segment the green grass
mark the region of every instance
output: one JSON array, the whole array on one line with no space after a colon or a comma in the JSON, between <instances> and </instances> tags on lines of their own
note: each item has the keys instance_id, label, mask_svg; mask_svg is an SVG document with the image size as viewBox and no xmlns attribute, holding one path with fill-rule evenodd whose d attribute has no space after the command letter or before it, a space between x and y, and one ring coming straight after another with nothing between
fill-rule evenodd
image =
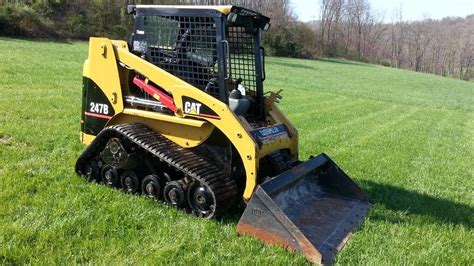
<instances>
[{"instance_id":1,"label":"green grass","mask_svg":"<svg viewBox=\"0 0 474 266\"><path fill-rule=\"evenodd\" d=\"M368 193L374 205L362 227L355 233L337 259L339 264L473 264L474 255L474 84L440 77L381 67L340 61L310 61L268 57L266 89L284 89L281 106L299 130L301 158L326 151ZM289 253L280 248L264 246L250 237L239 237L234 228L238 218L235 214L216 221L199 220L141 197L131 196L83 180L73 172L74 161L84 148L79 142L79 127L81 96L82 65L87 55L87 43L60 43L7 39L0 39L0 264L48 263L135 264L177 263L195 264L302 264L306 261L301 255Z\"/></svg>"}]
</instances>

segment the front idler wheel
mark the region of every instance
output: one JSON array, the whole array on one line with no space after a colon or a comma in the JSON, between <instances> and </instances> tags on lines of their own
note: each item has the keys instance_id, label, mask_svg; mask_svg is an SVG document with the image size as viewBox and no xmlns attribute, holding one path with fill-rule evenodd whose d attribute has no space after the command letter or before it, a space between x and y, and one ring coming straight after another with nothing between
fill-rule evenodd
<instances>
[{"instance_id":1,"label":"front idler wheel","mask_svg":"<svg viewBox=\"0 0 474 266\"><path fill-rule=\"evenodd\" d=\"M147 197L157 201L162 199L163 191L163 182L160 182L160 178L156 175L147 175L143 180L141 185L141 189L144 195Z\"/></svg>"},{"instance_id":2,"label":"front idler wheel","mask_svg":"<svg viewBox=\"0 0 474 266\"><path fill-rule=\"evenodd\" d=\"M101 178L103 183L108 186L113 187L118 187L120 183L120 177L116 168L110 165L105 165L102 170L101 173Z\"/></svg>"},{"instance_id":3,"label":"front idler wheel","mask_svg":"<svg viewBox=\"0 0 474 266\"><path fill-rule=\"evenodd\" d=\"M82 174L85 179L92 182L96 181L96 182L100 180L100 168L98 163L96 160L92 160L85 165L84 164L84 169Z\"/></svg>"},{"instance_id":4,"label":"front idler wheel","mask_svg":"<svg viewBox=\"0 0 474 266\"><path fill-rule=\"evenodd\" d=\"M122 173L120 177L122 190L127 193L134 194L139 193L140 191L140 183L139 179L137 175L134 171L130 170L127 170Z\"/></svg>"},{"instance_id":5,"label":"front idler wheel","mask_svg":"<svg viewBox=\"0 0 474 266\"><path fill-rule=\"evenodd\" d=\"M174 207L179 208L183 207L183 206L185 202L185 194L184 190L182 186L179 182L175 181L170 181L165 185L163 194L165 202L169 204Z\"/></svg>"},{"instance_id":6,"label":"front idler wheel","mask_svg":"<svg viewBox=\"0 0 474 266\"><path fill-rule=\"evenodd\" d=\"M195 181L190 187L187 192L187 200L193 214L199 217L206 218L210 218L214 216L216 204L215 198L213 194L210 189L198 181Z\"/></svg>"}]
</instances>

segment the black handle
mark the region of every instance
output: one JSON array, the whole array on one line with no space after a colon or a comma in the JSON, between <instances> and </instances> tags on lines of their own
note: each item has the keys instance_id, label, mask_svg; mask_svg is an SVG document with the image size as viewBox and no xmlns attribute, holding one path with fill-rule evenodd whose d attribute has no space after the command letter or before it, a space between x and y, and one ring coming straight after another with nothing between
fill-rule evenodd
<instances>
[{"instance_id":1,"label":"black handle","mask_svg":"<svg viewBox=\"0 0 474 266\"><path fill-rule=\"evenodd\" d=\"M264 46L263 48L261 45L260 50L262 61L262 81L265 81L266 77L265 68L265 51Z\"/></svg>"},{"instance_id":2,"label":"black handle","mask_svg":"<svg viewBox=\"0 0 474 266\"><path fill-rule=\"evenodd\" d=\"M227 68L230 68L230 52L229 43L227 40L223 40L222 42L224 46L224 60L225 78L226 80L230 79L230 70Z\"/></svg>"}]
</instances>

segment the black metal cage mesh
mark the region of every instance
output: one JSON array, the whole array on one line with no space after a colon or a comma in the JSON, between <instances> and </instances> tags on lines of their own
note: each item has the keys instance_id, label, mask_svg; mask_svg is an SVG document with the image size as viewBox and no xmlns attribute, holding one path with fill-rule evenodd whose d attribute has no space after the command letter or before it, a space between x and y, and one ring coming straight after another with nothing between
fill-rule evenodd
<instances>
[{"instance_id":1,"label":"black metal cage mesh","mask_svg":"<svg viewBox=\"0 0 474 266\"><path fill-rule=\"evenodd\" d=\"M241 84L249 90L255 93L256 87L256 70L255 61L254 42L252 34L246 33L245 28L241 27L228 27L228 35L227 39L229 43L229 64L228 69L231 80L236 81L240 78L243 82Z\"/></svg>"},{"instance_id":2,"label":"black metal cage mesh","mask_svg":"<svg viewBox=\"0 0 474 266\"><path fill-rule=\"evenodd\" d=\"M144 28L147 47L147 56L149 61L178 77L216 97L219 97L219 84L218 80L219 76L218 69L219 62L217 59L217 42L216 25L214 19L209 17L181 16L146 16L144 19Z\"/></svg>"},{"instance_id":3,"label":"black metal cage mesh","mask_svg":"<svg viewBox=\"0 0 474 266\"><path fill-rule=\"evenodd\" d=\"M240 26L227 25L225 32L221 32L220 28L222 20L207 16L181 16L155 15L143 15L143 25L136 33L140 44L138 49L145 52L148 61L217 98L226 101L225 97L232 89L236 88L237 81L241 80L241 84L246 88L251 95L255 95L258 88L257 81L256 61L254 40L253 32L248 33L244 27ZM229 45L225 49L226 40ZM220 54L225 58L217 58ZM220 34L225 35L220 38ZM226 39L222 43L221 39ZM227 73L222 73L225 69Z\"/></svg>"}]
</instances>

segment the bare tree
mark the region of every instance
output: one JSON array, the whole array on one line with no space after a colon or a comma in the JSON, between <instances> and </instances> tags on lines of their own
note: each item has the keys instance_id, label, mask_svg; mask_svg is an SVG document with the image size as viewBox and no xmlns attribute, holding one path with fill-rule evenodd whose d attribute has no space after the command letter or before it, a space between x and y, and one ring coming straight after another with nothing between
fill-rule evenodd
<instances>
[{"instance_id":1,"label":"bare tree","mask_svg":"<svg viewBox=\"0 0 474 266\"><path fill-rule=\"evenodd\" d=\"M349 21L355 25L352 27L355 31L356 37L357 49L358 59L361 60L362 58L362 45L364 41L364 28L368 26L371 22L372 18L370 7L368 0L348 0L346 7L348 11L347 13L349 17Z\"/></svg>"},{"instance_id":2,"label":"bare tree","mask_svg":"<svg viewBox=\"0 0 474 266\"><path fill-rule=\"evenodd\" d=\"M321 44L323 50L327 50L330 55L335 55L337 47L337 40L336 38L339 32L340 28L339 24L342 19L343 13L343 9L345 2L344 0L321 0L321 8L320 19L321 31L320 29L321 36L320 40Z\"/></svg>"},{"instance_id":3,"label":"bare tree","mask_svg":"<svg viewBox=\"0 0 474 266\"><path fill-rule=\"evenodd\" d=\"M463 79L467 80L469 79L471 67L474 65L474 36L473 38L474 31L471 29L470 31L466 31L463 36L459 41L459 79Z\"/></svg>"},{"instance_id":4,"label":"bare tree","mask_svg":"<svg viewBox=\"0 0 474 266\"><path fill-rule=\"evenodd\" d=\"M403 45L405 41L405 28L406 30L405 24L403 20L403 9L401 4L400 6L394 13L390 27L391 36L391 65L400 68L402 63L402 59Z\"/></svg>"}]
</instances>

